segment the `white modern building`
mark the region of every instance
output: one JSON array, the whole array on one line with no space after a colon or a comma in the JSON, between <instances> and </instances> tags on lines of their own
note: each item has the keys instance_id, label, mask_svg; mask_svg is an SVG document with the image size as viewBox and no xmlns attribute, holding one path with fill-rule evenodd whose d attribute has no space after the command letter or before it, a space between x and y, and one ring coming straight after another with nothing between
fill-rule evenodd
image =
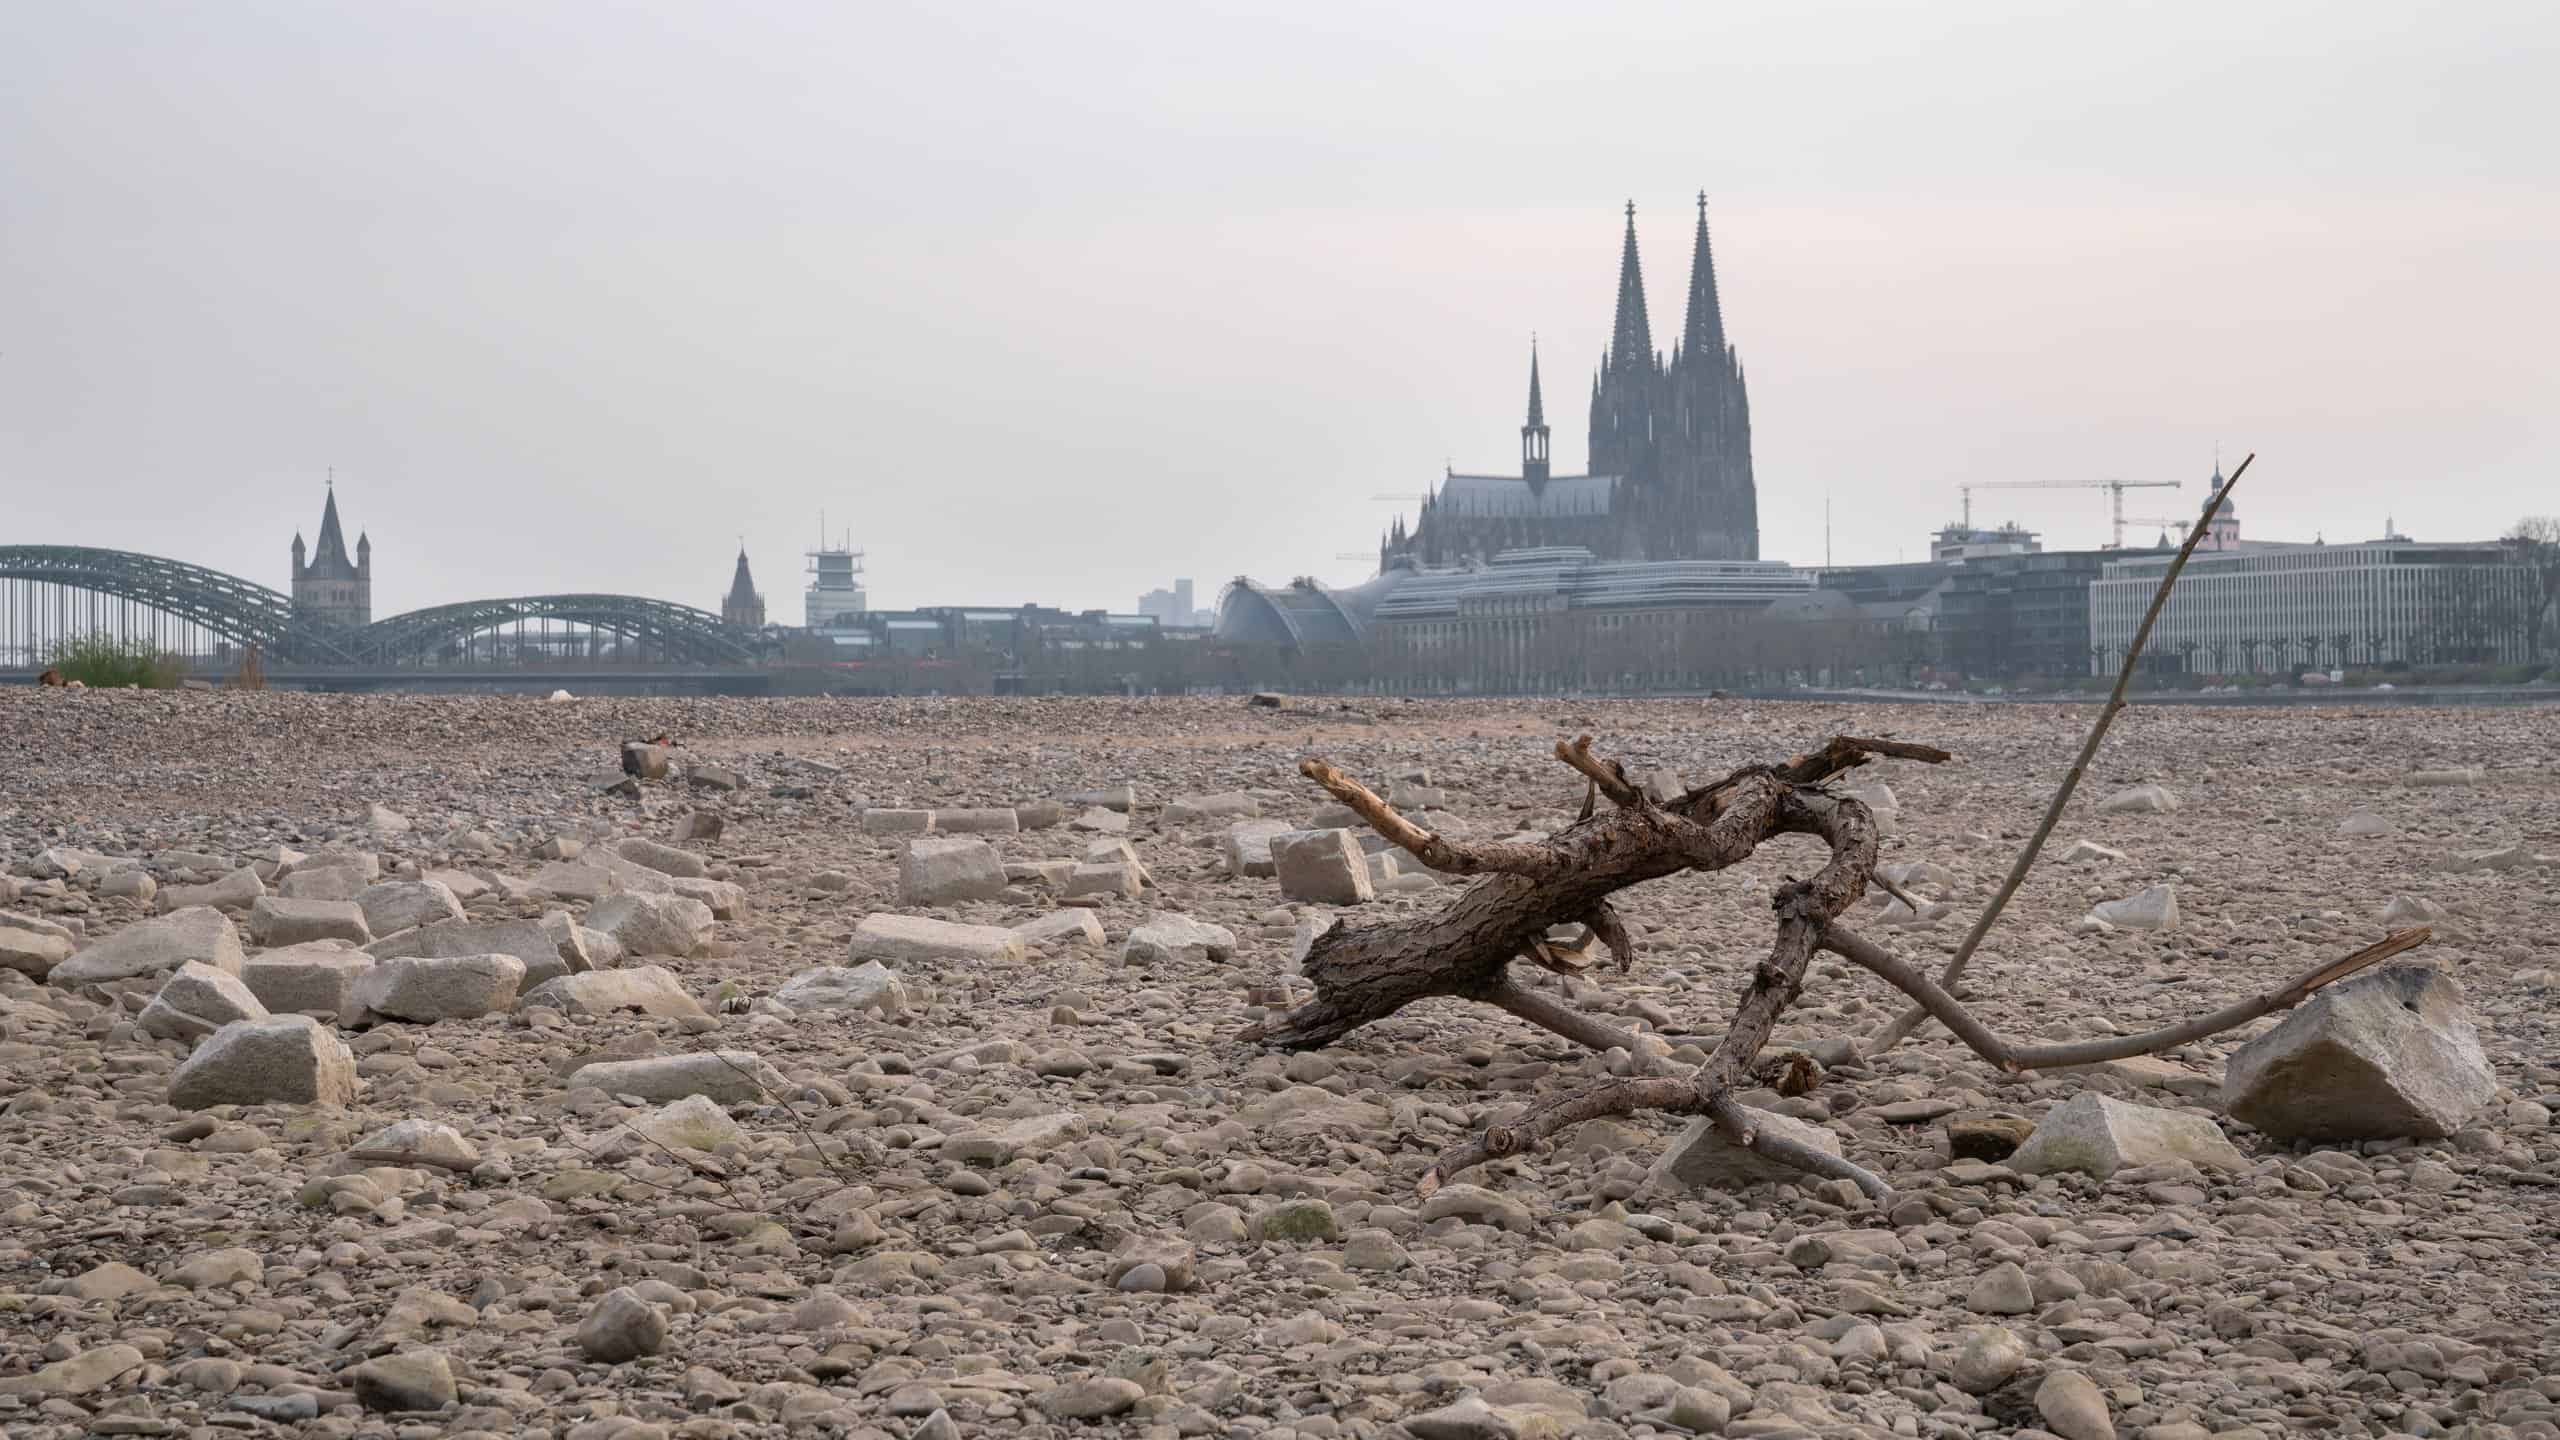
<instances>
[{"instance_id":1,"label":"white modern building","mask_svg":"<svg viewBox=\"0 0 2560 1440\"><path fill-rule=\"evenodd\" d=\"M2239 543L2235 532L2224 549L2199 548L2181 573L2144 652L2163 668L2215 674L2290 674L2304 669L2385 664L2509 663L2527 659L2532 609L2539 600L2533 572L2498 542L2424 543L2397 536L2364 543L2271 546ZM2091 586L2089 608L2093 674L2115 672L2173 556L2153 554L2108 562Z\"/></svg>"},{"instance_id":2,"label":"white modern building","mask_svg":"<svg viewBox=\"0 0 2560 1440\"><path fill-rule=\"evenodd\" d=\"M836 547L827 547L822 538L821 547L808 553L810 582L805 592L805 623L810 630L836 629L840 617L862 615L867 609L867 596L861 581L864 553L851 547L849 532Z\"/></svg>"}]
</instances>

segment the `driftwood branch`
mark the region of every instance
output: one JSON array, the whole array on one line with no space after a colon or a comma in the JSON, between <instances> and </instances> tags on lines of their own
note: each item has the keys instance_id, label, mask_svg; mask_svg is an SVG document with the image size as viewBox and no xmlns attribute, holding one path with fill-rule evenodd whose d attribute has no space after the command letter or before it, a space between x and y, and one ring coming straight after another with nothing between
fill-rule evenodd
<instances>
[{"instance_id":1,"label":"driftwood branch","mask_svg":"<svg viewBox=\"0 0 2560 1440\"><path fill-rule=\"evenodd\" d=\"M2265 1015L2292 1008L2319 990L2427 942L2432 931L2426 925L2402 930L2345 957L2325 963L2273 990L2173 1026L2141 1034L2046 1045L2018 1045L1995 1034L1945 989L1886 949L1835 924L1825 928L1820 946L1872 972L1910 997L1985 1060L2007 1073L2078 1066L2160 1052L2240 1026Z\"/></svg>"},{"instance_id":2,"label":"driftwood branch","mask_svg":"<svg viewBox=\"0 0 2560 1440\"><path fill-rule=\"evenodd\" d=\"M1493 873L1545 878L1555 876L1565 861L1543 845L1516 842L1454 843L1410 821L1383 798L1321 759L1311 758L1301 762L1300 771L1361 817L1372 829L1437 872L1465 875Z\"/></svg>"},{"instance_id":3,"label":"driftwood branch","mask_svg":"<svg viewBox=\"0 0 2560 1440\"><path fill-rule=\"evenodd\" d=\"M1442 869L1473 865L1482 876L1438 912L1355 929L1338 922L1314 940L1302 966L1316 993L1307 1003L1248 1028L1242 1037L1292 1049L1324 1045L1422 998L1449 997L1484 1003L1591 1050L1628 1052L1636 1073L1554 1096L1445 1150L1417 1183L1426 1197L1454 1175L1488 1160L1524 1152L1587 1120L1650 1111L1705 1116L1729 1142L1808 1174L1846 1180L1880 1207L1894 1203L1890 1185L1857 1163L1813 1150L1761 1127L1737 1099L1785 1009L1799 996L1816 950L1834 951L1910 996L1991 1064L2010 1074L2156 1053L2295 1005L2322 988L2425 941L2426 929L2407 930L2245 1001L2148 1034L2060 1044L2017 1045L1989 1030L1947 987L1839 922L1877 877L1878 828L1866 805L1823 784L1879 755L1939 763L1947 752L1910 742L1844 737L1778 765L1748 766L1661 804L1626 783L1623 766L1592 753L1587 737L1558 747L1558 755L1616 808L1592 814L1544 840L1483 847L1453 846L1408 821L1370 790L1317 759L1302 768L1397 843ZM1678 1074L1640 1048L1645 1037L1519 983L1509 968L1516 956L1572 974L1589 960L1545 938L1555 926L1581 923L1626 966L1635 945L1609 900L1619 889L1691 869L1723 869L1781 834L1809 834L1829 848L1828 861L1809 878L1786 880L1771 895L1776 930L1767 954L1752 966L1726 1032L1704 1063ZM1916 910L1918 897L1888 886Z\"/></svg>"},{"instance_id":4,"label":"driftwood branch","mask_svg":"<svg viewBox=\"0 0 2560 1440\"><path fill-rule=\"evenodd\" d=\"M2212 518L2254 458L2253 452L2236 467L2216 497L2205 507L2163 575L2129 645L2110 697L2096 718L2073 763L2052 796L2034 834L2017 857L2000 886L1958 946L1939 978L1939 985L1952 991L1980 944L2013 897L2044 846L2118 712L2124 707L2130 682L2153 627L2187 561L2210 530ZM1866 1043L1870 1053L1882 1053L1903 1041L1929 1017L1927 1009L1914 1005Z\"/></svg>"}]
</instances>

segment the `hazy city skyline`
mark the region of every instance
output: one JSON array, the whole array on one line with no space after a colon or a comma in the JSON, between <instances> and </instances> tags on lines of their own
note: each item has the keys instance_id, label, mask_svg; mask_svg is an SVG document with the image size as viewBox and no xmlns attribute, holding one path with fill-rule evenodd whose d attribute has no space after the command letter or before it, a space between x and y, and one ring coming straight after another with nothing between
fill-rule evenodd
<instances>
[{"instance_id":1,"label":"hazy city skyline","mask_svg":"<svg viewBox=\"0 0 2560 1440\"><path fill-rule=\"evenodd\" d=\"M2055 16L2032 9L1471 7L1460 30L1438 13L1299 8L1282 21L1215 9L688 7L400 13L270 3L210 11L50 6L23 15L0 89L0 538L129 548L210 565L283 589L293 531L313 537L330 468L347 528L374 540L376 615L472 596L612 589L716 609L742 536L774 617L793 617L820 511L868 552L873 605L1030 602L1121 610L1174 577L1351 580L1384 526L1441 471L1515 465L1530 331L1541 336L1559 471L1581 467L1588 378L1608 334L1622 202L1635 199L1656 336L1675 327L1698 186L1712 193L1726 322L1750 372L1763 555L1820 564L1826 495L1841 563L1918 559L1966 479L2175 478L2187 488L2128 496L2130 514L2191 515L2217 445L2262 456L2238 502L2252 536L2485 538L2554 503L2552 190L2542 143L2558 108L2536 81L2560 46L2560 21L2541 9L2274 5ZM2059 548L2105 539L2102 491L1978 497L1977 522L2021 521Z\"/></svg>"}]
</instances>

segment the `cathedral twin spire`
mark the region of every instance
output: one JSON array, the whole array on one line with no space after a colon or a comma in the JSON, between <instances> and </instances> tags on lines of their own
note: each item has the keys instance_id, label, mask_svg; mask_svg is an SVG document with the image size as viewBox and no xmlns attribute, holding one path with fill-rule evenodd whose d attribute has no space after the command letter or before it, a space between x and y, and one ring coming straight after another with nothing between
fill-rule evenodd
<instances>
[{"instance_id":1,"label":"cathedral twin spire","mask_svg":"<svg viewBox=\"0 0 2560 1440\"><path fill-rule=\"evenodd\" d=\"M1627 217L1610 350L1603 361L1603 369L1632 364L1659 365L1659 358L1653 347L1634 220L1635 206L1631 199L1626 206ZM1686 321L1676 356L1722 356L1727 348L1708 225L1706 193L1701 190L1697 200L1698 213Z\"/></svg>"}]
</instances>

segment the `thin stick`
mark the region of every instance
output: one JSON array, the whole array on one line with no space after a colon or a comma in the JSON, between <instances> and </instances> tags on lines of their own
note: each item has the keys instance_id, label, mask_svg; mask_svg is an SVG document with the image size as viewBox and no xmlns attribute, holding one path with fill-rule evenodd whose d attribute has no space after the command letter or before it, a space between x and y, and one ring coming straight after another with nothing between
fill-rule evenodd
<instances>
[{"instance_id":1,"label":"thin stick","mask_svg":"<svg viewBox=\"0 0 2560 1440\"><path fill-rule=\"evenodd\" d=\"M1870 971L1915 999L1969 1048L2005 1073L2073 1067L2156 1053L2240 1026L2263 1016L2294 1007L2320 990L2427 942L2431 927L2421 926L2399 931L2350 955L2325 963L2272 990L2177 1024L2141 1034L2046 1045L2017 1045L1996 1034L1944 989L1882 947L1835 924L1825 927L1819 946Z\"/></svg>"},{"instance_id":2,"label":"thin stick","mask_svg":"<svg viewBox=\"0 0 2560 1440\"><path fill-rule=\"evenodd\" d=\"M1927 909L1929 902L1917 897L1884 875L1880 868L1870 872L1869 879L1893 898L1901 901L1917 915Z\"/></svg>"},{"instance_id":3,"label":"thin stick","mask_svg":"<svg viewBox=\"0 0 2560 1440\"><path fill-rule=\"evenodd\" d=\"M1977 948L2014 895L2051 834L2113 720L2126 703L2126 693L2150 633L2188 559L2209 531L2212 519L2255 457L2253 452L2240 463L2196 521L2179 552L2167 568L2134 635L2111 694L2047 808L2037 830L2017 858L2004 881L1940 975L1938 985L1952 991ZM1928 1011L1917 1004L1899 1016L1863 1047L1869 1055L1880 1054L1903 1041L1928 1019Z\"/></svg>"}]
</instances>

